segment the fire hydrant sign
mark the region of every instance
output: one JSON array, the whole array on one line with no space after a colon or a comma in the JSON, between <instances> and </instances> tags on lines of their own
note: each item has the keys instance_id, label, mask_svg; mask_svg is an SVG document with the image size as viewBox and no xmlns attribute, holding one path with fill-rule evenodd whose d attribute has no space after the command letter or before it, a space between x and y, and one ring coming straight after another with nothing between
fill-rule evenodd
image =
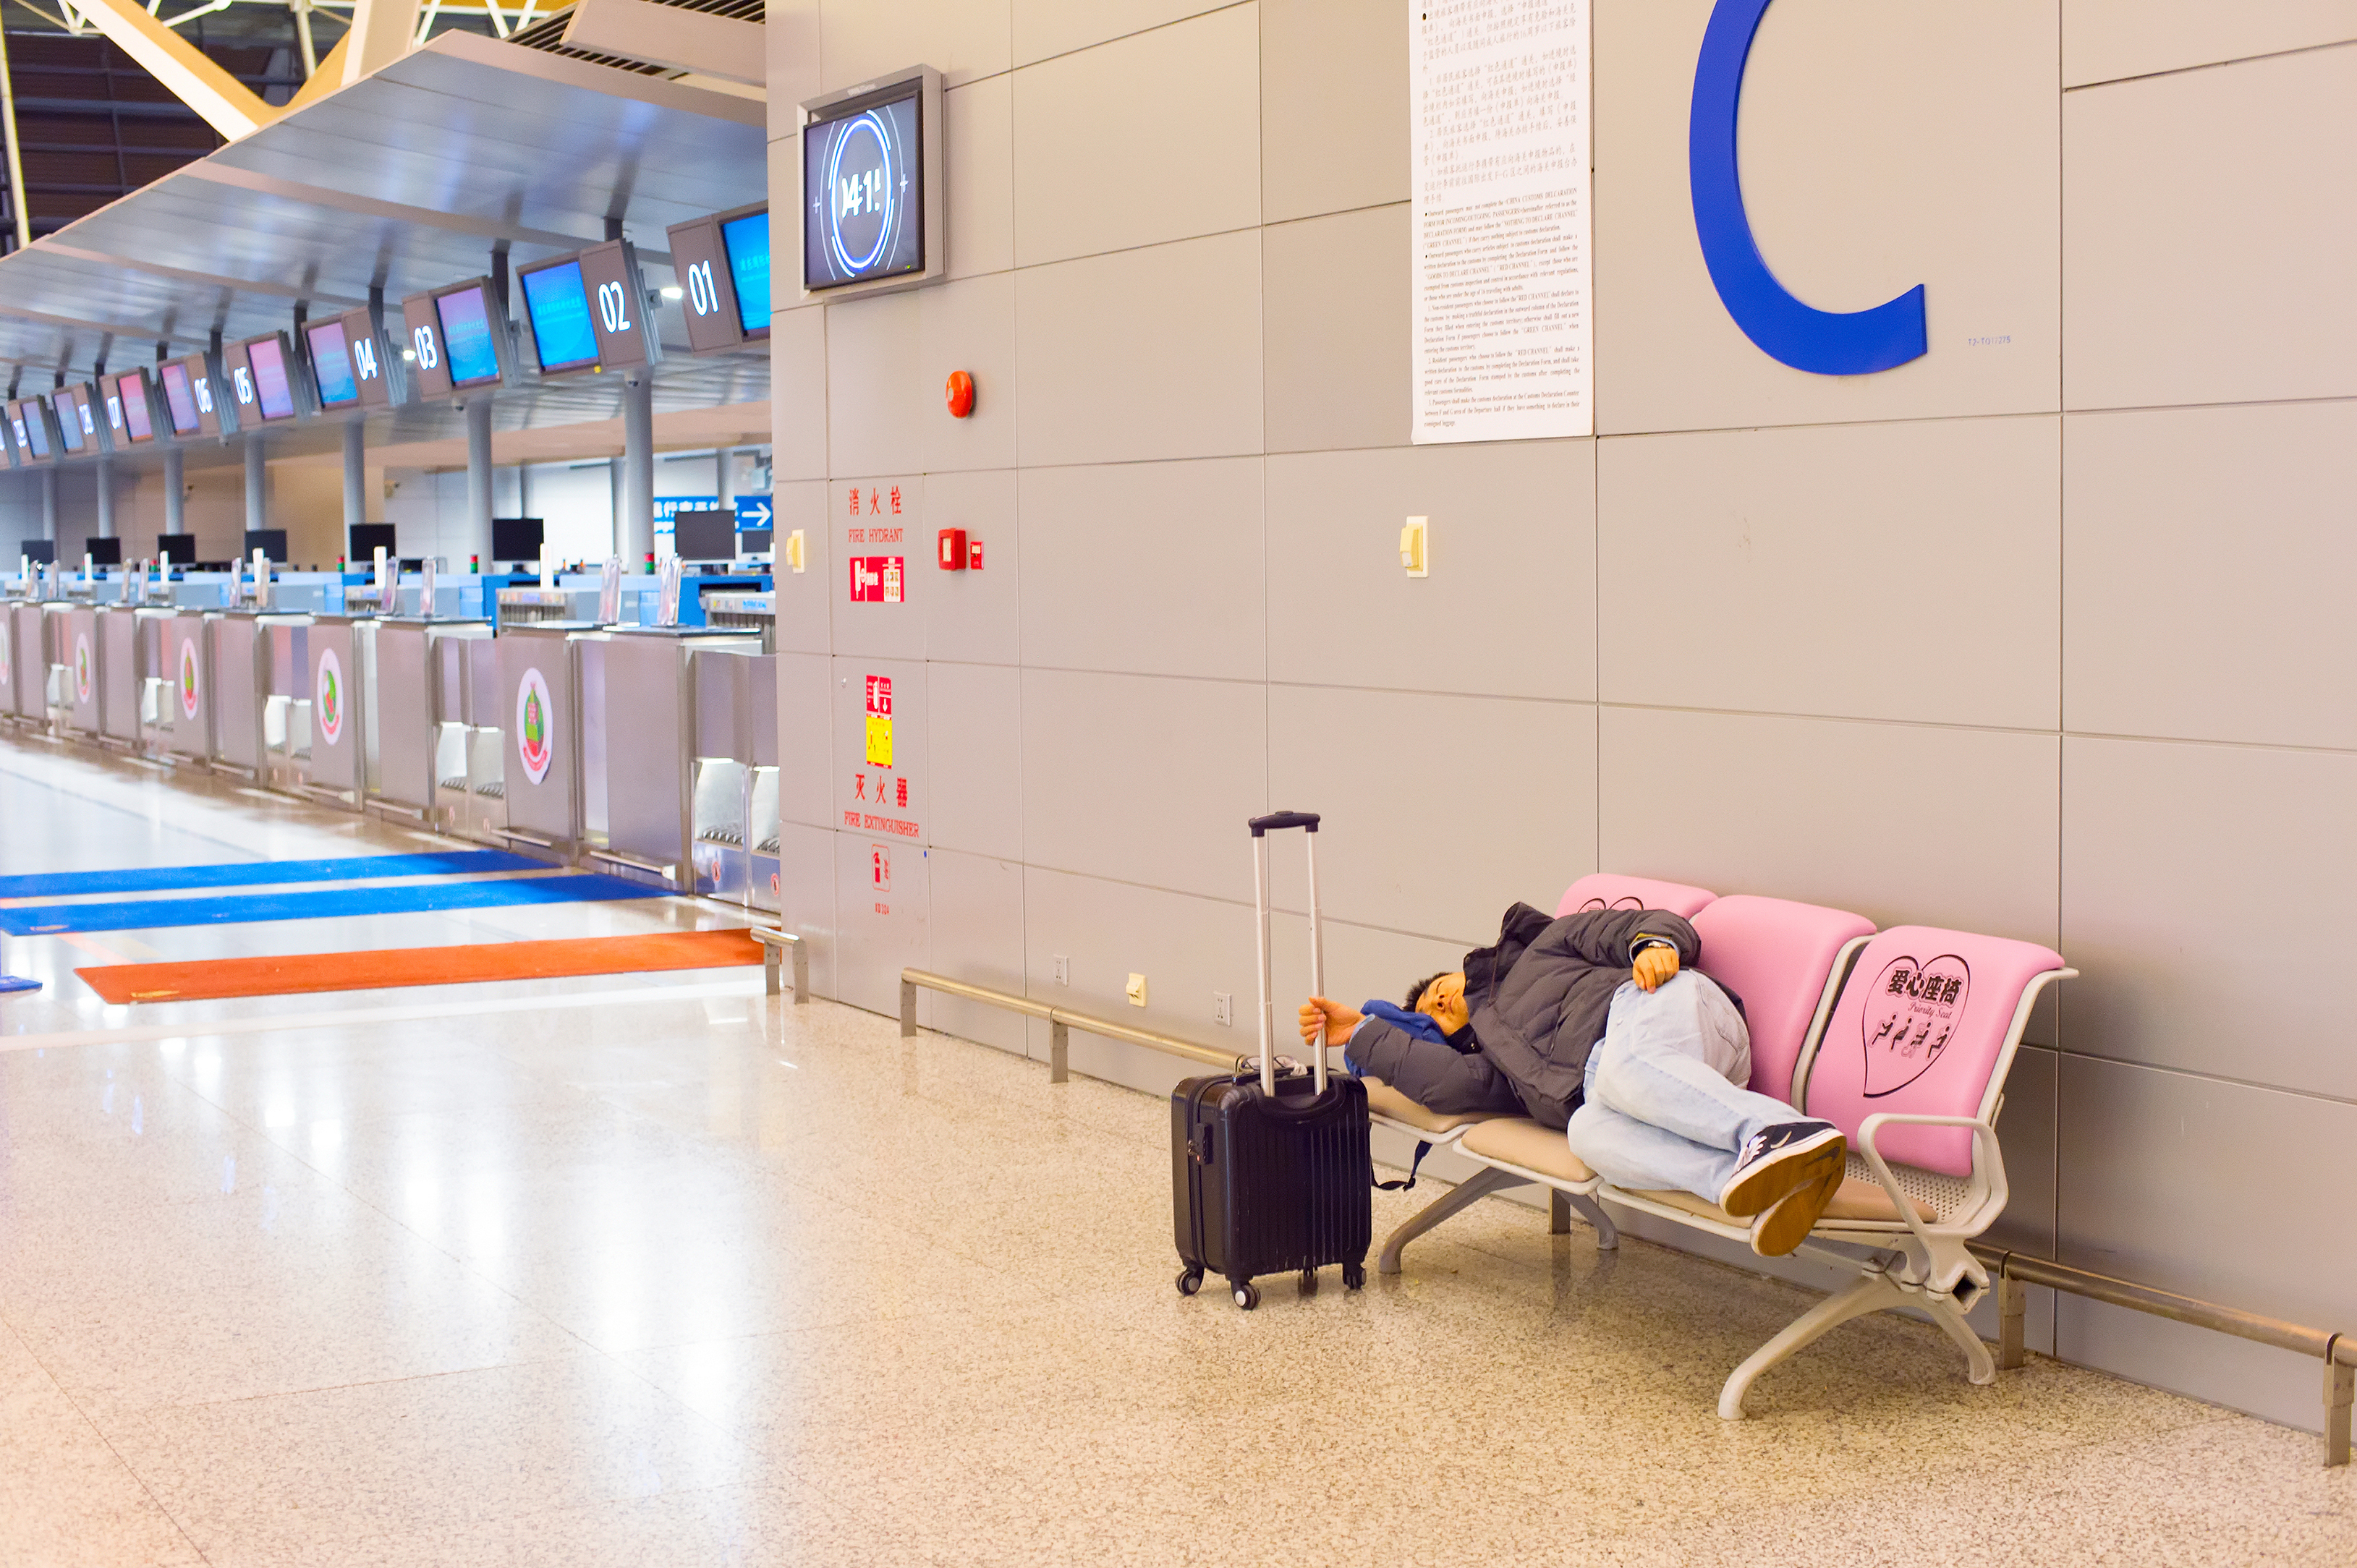
<instances>
[{"instance_id":1,"label":"fire hydrant sign","mask_svg":"<svg viewBox=\"0 0 2357 1568\"><path fill-rule=\"evenodd\" d=\"M904 558L900 556L855 556L849 561L851 602L897 604L904 602L906 578Z\"/></svg>"},{"instance_id":2,"label":"fire hydrant sign","mask_svg":"<svg viewBox=\"0 0 2357 1568\"><path fill-rule=\"evenodd\" d=\"M1593 429L1589 0L1409 0L1413 440L1417 444L1591 435Z\"/></svg>"}]
</instances>

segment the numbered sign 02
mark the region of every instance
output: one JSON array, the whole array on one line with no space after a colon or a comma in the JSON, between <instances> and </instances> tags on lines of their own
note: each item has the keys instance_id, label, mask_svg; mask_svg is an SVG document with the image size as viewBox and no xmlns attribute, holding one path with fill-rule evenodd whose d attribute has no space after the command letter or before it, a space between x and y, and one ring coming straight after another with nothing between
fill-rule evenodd
<instances>
[{"instance_id":1,"label":"numbered sign 02","mask_svg":"<svg viewBox=\"0 0 2357 1568\"><path fill-rule=\"evenodd\" d=\"M592 302L592 318L602 365L608 370L638 368L651 360L643 289L635 263L624 242L614 241L585 249L579 255L583 284Z\"/></svg>"}]
</instances>

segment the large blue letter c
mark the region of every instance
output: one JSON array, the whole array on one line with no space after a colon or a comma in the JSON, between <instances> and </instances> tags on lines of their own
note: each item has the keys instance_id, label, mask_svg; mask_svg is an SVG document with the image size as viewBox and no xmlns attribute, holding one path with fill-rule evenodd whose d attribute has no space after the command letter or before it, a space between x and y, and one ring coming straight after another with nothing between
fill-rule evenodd
<instances>
[{"instance_id":1,"label":"large blue letter c","mask_svg":"<svg viewBox=\"0 0 2357 1568\"><path fill-rule=\"evenodd\" d=\"M1701 47L1691 104L1689 154L1692 203L1699 242L1713 282L1729 315L1757 347L1783 364L1825 375L1865 374L1890 369L1926 353L1924 289L1921 285L1875 308L1846 314L1820 311L1798 300L1777 281L1759 252L1743 203L1738 161L1738 110L1749 53L1760 19L1771 0L1717 0Z\"/></svg>"}]
</instances>

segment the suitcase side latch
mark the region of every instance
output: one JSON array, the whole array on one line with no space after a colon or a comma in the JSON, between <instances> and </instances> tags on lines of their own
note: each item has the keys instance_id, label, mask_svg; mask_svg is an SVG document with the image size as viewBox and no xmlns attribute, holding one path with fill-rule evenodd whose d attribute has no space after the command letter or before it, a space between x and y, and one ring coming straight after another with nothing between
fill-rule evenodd
<instances>
[{"instance_id":1,"label":"suitcase side latch","mask_svg":"<svg viewBox=\"0 0 2357 1568\"><path fill-rule=\"evenodd\" d=\"M1193 1130L1189 1136L1188 1149L1189 1159L1197 1165L1209 1165L1212 1157L1212 1129L1211 1123L1205 1123Z\"/></svg>"}]
</instances>

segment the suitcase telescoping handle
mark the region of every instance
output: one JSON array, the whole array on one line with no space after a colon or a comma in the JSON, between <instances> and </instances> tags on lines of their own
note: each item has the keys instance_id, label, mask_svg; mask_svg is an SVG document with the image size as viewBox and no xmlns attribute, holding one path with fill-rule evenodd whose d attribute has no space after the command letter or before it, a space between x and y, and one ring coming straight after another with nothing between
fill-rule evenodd
<instances>
[{"instance_id":1,"label":"suitcase telescoping handle","mask_svg":"<svg viewBox=\"0 0 2357 1568\"><path fill-rule=\"evenodd\" d=\"M1312 994L1323 995L1322 936L1315 855L1320 816L1315 812L1286 811L1251 819L1248 823L1253 839L1258 955L1260 1075L1265 1094L1275 1096L1274 1054L1272 1041L1270 927L1265 833L1297 827L1304 829L1308 886L1308 926ZM1315 1092L1322 1094L1328 1086L1327 1050L1321 1038L1312 1051Z\"/></svg>"}]
</instances>

